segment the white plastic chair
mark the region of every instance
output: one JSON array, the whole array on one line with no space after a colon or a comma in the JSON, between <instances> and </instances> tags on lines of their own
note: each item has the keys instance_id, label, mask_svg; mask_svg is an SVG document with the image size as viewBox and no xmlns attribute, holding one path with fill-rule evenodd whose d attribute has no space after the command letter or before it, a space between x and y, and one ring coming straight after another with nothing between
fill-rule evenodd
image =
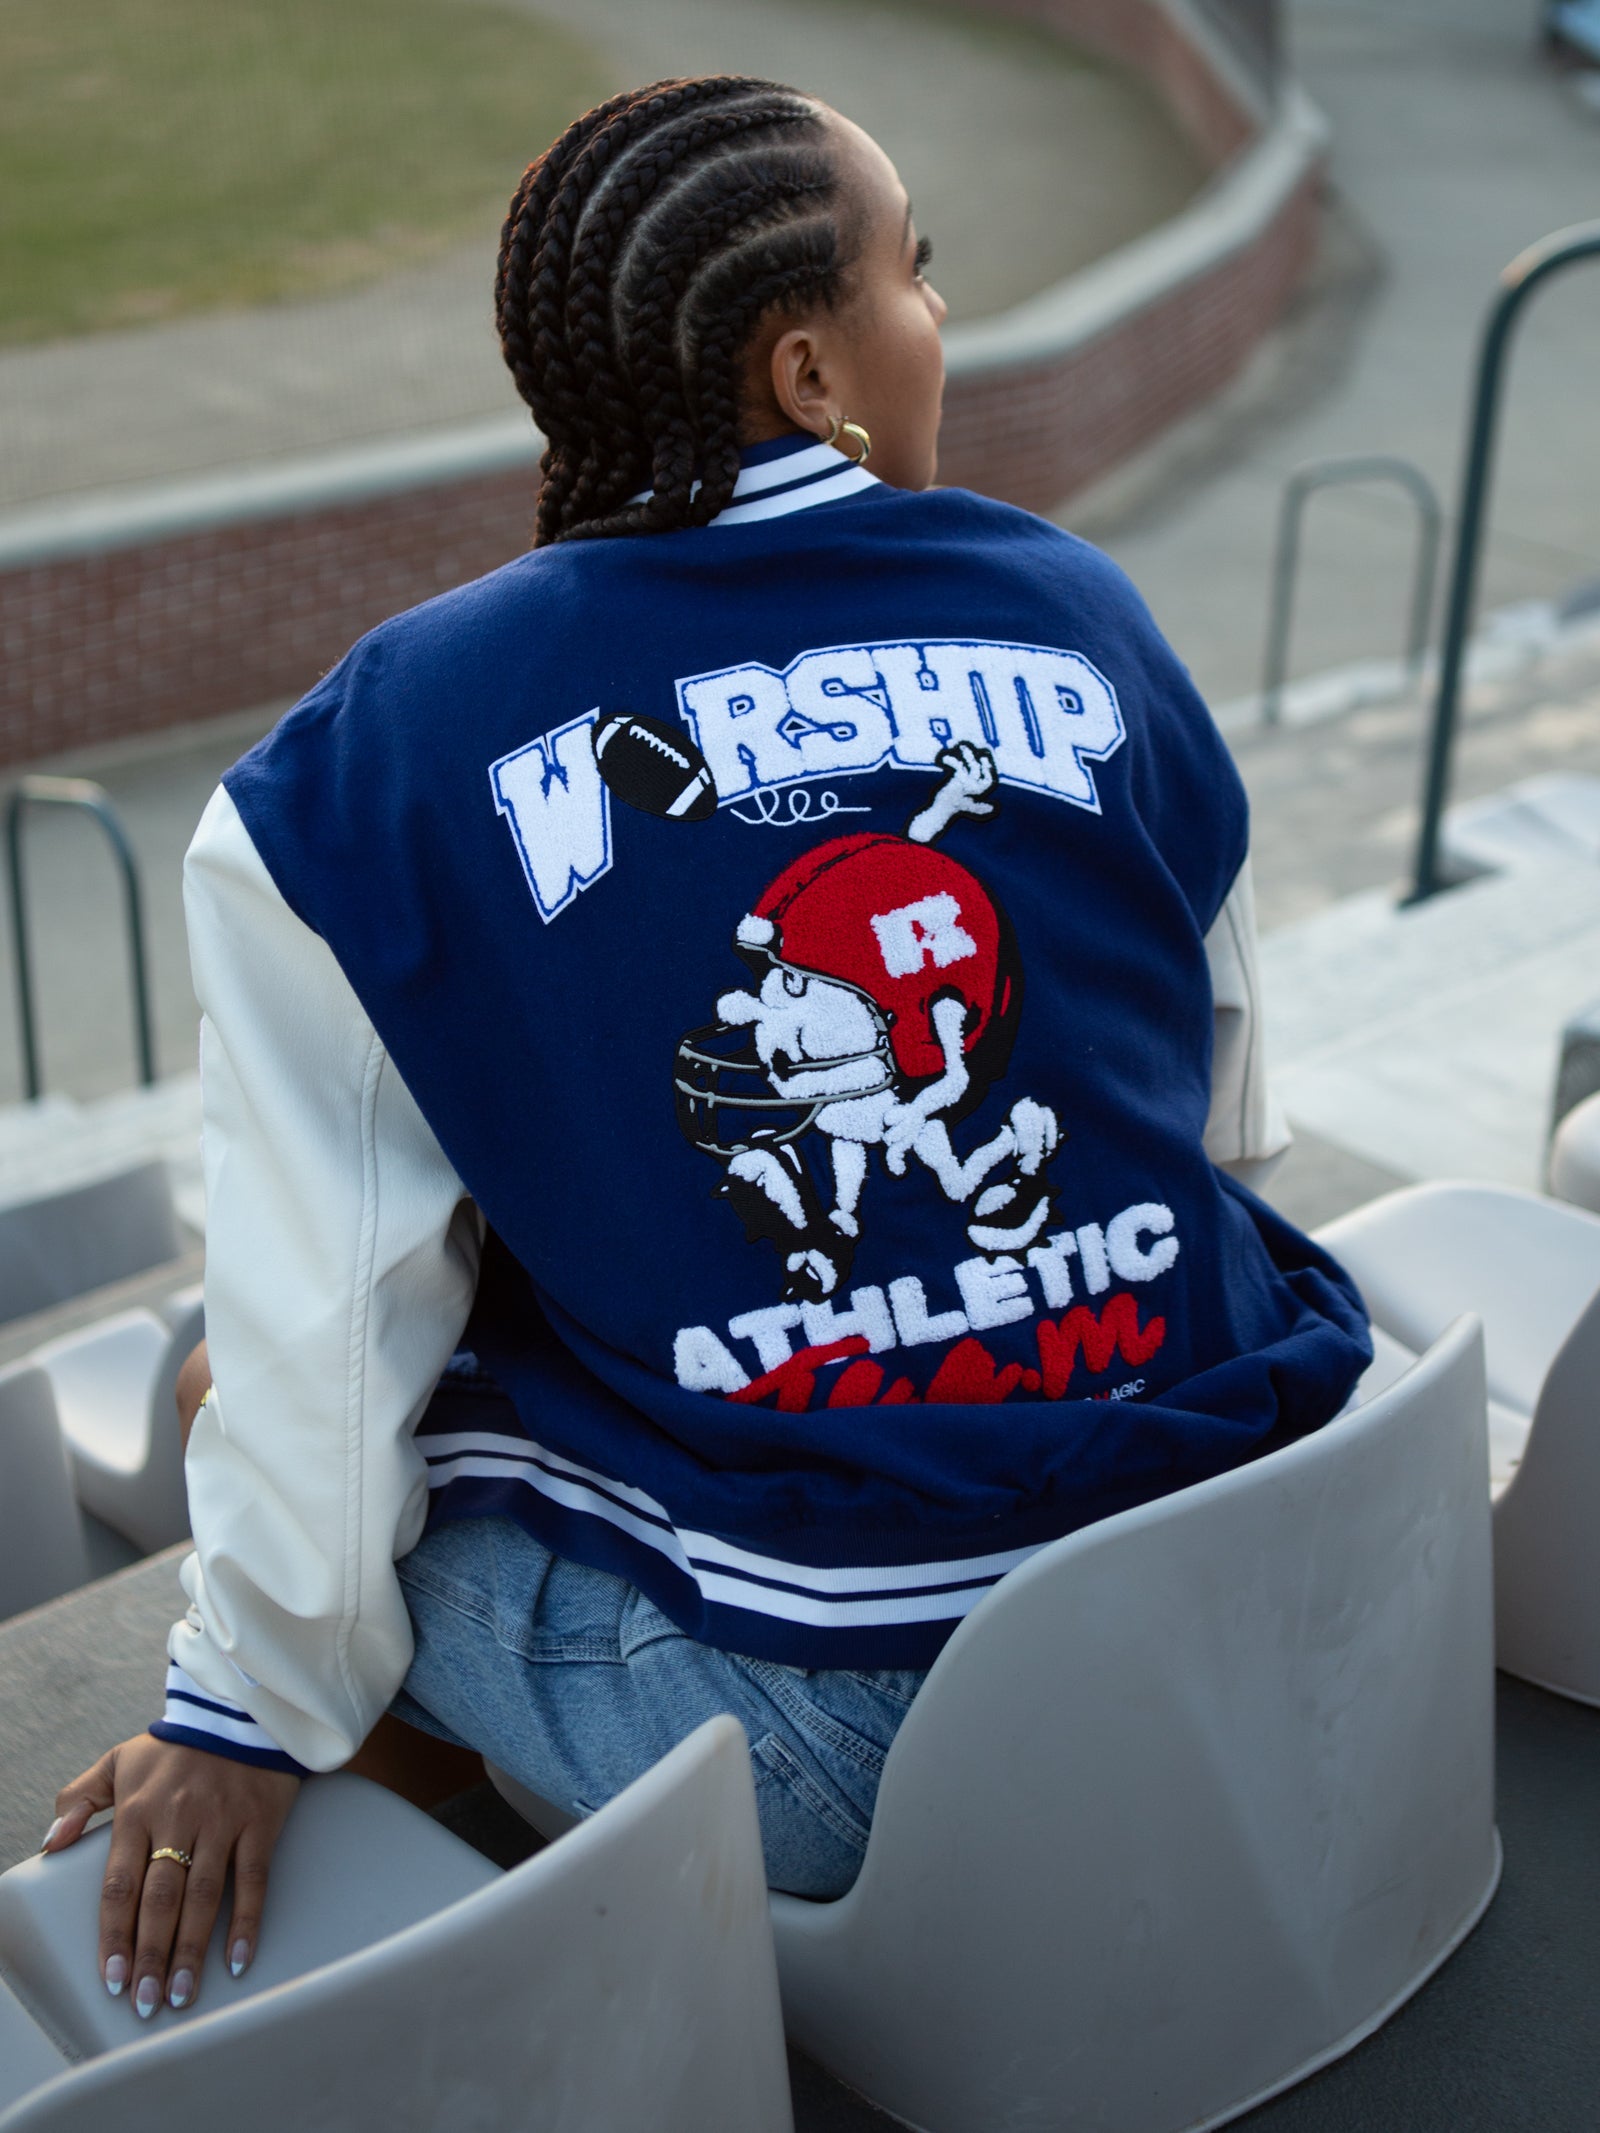
<instances>
[{"instance_id":1,"label":"white plastic chair","mask_svg":"<svg viewBox=\"0 0 1600 2133\"><path fill-rule=\"evenodd\" d=\"M146 2027L132 2018L127 1994L114 2002L97 1978L94 1961L99 1895L111 1833L105 1823L63 1854L29 1858L0 1876L0 1976L73 2060L96 2057L138 2038L194 2023L201 2010L228 2009L399 1932L501 1878L491 1864L437 1823L381 1787L339 1774L306 1782L275 1852L267 1918L258 1956L243 1980L231 1979L224 1960L226 1905L208 1957L196 2010L183 2015L162 2007Z\"/></svg>"},{"instance_id":2,"label":"white plastic chair","mask_svg":"<svg viewBox=\"0 0 1600 2133\"><path fill-rule=\"evenodd\" d=\"M161 1314L143 1307L125 1311L41 1347L30 1360L49 1375L82 1506L148 1554L187 1536L189 1525L182 1450L175 1408L176 1378L184 1360L204 1332L202 1293L195 1287L170 1298Z\"/></svg>"},{"instance_id":3,"label":"white plastic chair","mask_svg":"<svg viewBox=\"0 0 1600 2133\"><path fill-rule=\"evenodd\" d=\"M177 1258L183 1249L165 1163L153 1159L109 1175L12 1205L0 1206L0 1322L22 1317Z\"/></svg>"},{"instance_id":4,"label":"white plastic chair","mask_svg":"<svg viewBox=\"0 0 1600 2133\"><path fill-rule=\"evenodd\" d=\"M795 2040L849 2084L924 2133L991 2133L1069 2124L1107 2133L1161 2133L1220 2125L1353 2047L1424 1982L1479 1919L1499 1879L1493 1824L1492 1665L1482 1348L1476 1325L1464 1318L1419 1362L1379 1333L1358 1410L1271 1458L1073 1535L1006 1577L959 1630L931 1673L888 1757L862 1876L837 1904L771 1898L787 2020ZM552 1840L574 1826L570 1817L486 1763L506 1800Z\"/></svg>"},{"instance_id":5,"label":"white plastic chair","mask_svg":"<svg viewBox=\"0 0 1600 2133\"><path fill-rule=\"evenodd\" d=\"M4 1988L0 1986L0 2111L63 2071L69 2061Z\"/></svg>"},{"instance_id":6,"label":"white plastic chair","mask_svg":"<svg viewBox=\"0 0 1600 2133\"><path fill-rule=\"evenodd\" d=\"M0 1620L43 1603L85 1582L89 1575L84 1532L48 1376L29 1364L0 1370Z\"/></svg>"},{"instance_id":7,"label":"white plastic chair","mask_svg":"<svg viewBox=\"0 0 1600 2133\"><path fill-rule=\"evenodd\" d=\"M924 2133L995 2133L1071 2125L1108 2133L1169 2133L1221 2124L1350 2049L1414 1992L1472 1928L1494 1892L1492 1626L1482 1358L1477 1325L1462 1319L1403 1378L1322 1430L1260 1461L1070 1535L1007 1576L953 1635L889 1752L861 1876L837 1903L771 1899L786 2017L796 2043L854 2088Z\"/></svg>"},{"instance_id":8,"label":"white plastic chair","mask_svg":"<svg viewBox=\"0 0 1600 2133\"><path fill-rule=\"evenodd\" d=\"M1484 1321L1489 1401L1498 1664L1508 1672L1583 1703L1600 1702L1600 1216L1507 1186L1434 1182L1390 1194L1320 1230L1319 1239L1350 1270L1397 1358L1424 1347L1456 1310L1471 1309Z\"/></svg>"},{"instance_id":9,"label":"white plastic chair","mask_svg":"<svg viewBox=\"0 0 1600 2133\"><path fill-rule=\"evenodd\" d=\"M1552 1141L1549 1164L1550 1190L1556 1197L1600 1215L1600 1093L1576 1105L1561 1122Z\"/></svg>"},{"instance_id":10,"label":"white plastic chair","mask_svg":"<svg viewBox=\"0 0 1600 2133\"><path fill-rule=\"evenodd\" d=\"M0 2133L169 2133L174 2123L224 2123L232 2133L359 2128L569 2133L792 2133L785 2055L753 1793L743 1732L731 1718L706 1725L562 1843L503 1876L416 1811L354 1778L318 1780L304 1788L280 1846L260 1956L237 1986L220 1974L220 1931L196 2009L158 2013L142 2037L125 2000L110 2003L93 1974L94 1908L102 1857L89 1858L57 1905L49 1961L61 1975L47 2009L37 2004L39 1961L23 1976L30 1929L43 1916L41 1868L56 1882L72 1852L0 1876L0 1965L31 2013L70 2046L115 2032L118 2045L0 2114ZM452 1879L456 1900L353 1955L344 1952L378 1906L431 1911ZM31 1873L28 1903L7 1909L7 1883Z\"/></svg>"}]
</instances>

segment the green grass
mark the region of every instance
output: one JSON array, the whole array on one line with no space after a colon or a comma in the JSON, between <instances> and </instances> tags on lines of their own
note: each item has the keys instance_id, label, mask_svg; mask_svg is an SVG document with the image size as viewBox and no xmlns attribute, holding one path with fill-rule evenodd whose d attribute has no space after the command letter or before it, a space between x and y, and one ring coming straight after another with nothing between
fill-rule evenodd
<instances>
[{"instance_id":1,"label":"green grass","mask_svg":"<svg viewBox=\"0 0 1600 2133\"><path fill-rule=\"evenodd\" d=\"M524 163L612 85L598 56L568 32L477 0L0 0L0 344L91 332L208 309L241 307L329 290L373 278L465 236L492 233Z\"/></svg>"}]
</instances>

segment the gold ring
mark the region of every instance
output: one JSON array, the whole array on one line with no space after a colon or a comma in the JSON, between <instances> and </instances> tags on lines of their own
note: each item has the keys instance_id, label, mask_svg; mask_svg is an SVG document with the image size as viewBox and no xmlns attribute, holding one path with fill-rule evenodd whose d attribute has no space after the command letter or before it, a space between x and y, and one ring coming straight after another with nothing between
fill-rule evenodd
<instances>
[{"instance_id":1,"label":"gold ring","mask_svg":"<svg viewBox=\"0 0 1600 2133\"><path fill-rule=\"evenodd\" d=\"M162 1847L151 1851L149 1863L153 1864L160 1860L171 1860L187 1870L192 1866L192 1857L186 1850L170 1847Z\"/></svg>"}]
</instances>

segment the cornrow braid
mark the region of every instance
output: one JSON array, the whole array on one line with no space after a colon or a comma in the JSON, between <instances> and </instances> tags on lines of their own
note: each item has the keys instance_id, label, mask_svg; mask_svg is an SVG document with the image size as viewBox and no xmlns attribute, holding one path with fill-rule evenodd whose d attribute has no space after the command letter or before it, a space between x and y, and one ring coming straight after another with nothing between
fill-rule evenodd
<instances>
[{"instance_id":1,"label":"cornrow braid","mask_svg":"<svg viewBox=\"0 0 1600 2133\"><path fill-rule=\"evenodd\" d=\"M654 532L703 523L725 507L738 476L743 357L762 318L775 308L838 302L845 289L855 238L842 213L842 184L818 106L778 84L742 76L672 79L612 99L579 119L524 173L503 226L494 302L505 361L546 440L534 542Z\"/></svg>"}]
</instances>

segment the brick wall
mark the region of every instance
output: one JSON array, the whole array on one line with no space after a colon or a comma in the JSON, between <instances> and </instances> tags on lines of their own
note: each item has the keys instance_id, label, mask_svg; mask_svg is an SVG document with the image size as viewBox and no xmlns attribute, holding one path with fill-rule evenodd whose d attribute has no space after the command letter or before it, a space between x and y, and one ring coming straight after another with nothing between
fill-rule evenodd
<instances>
[{"instance_id":1,"label":"brick wall","mask_svg":"<svg viewBox=\"0 0 1600 2133\"><path fill-rule=\"evenodd\" d=\"M521 471L440 482L403 493L0 571L0 764L15 764L297 694L382 617L494 567L524 549L532 519L533 478ZM940 477L1041 510L1057 506L1225 384L1278 315L1309 260L1316 234L1317 178L1308 176L1254 243L1182 282L1095 340L1048 362L953 378L947 394ZM1152 0L978 0L1000 12L1036 19L1147 76L1214 167L1249 141L1256 122L1198 48Z\"/></svg>"},{"instance_id":2,"label":"brick wall","mask_svg":"<svg viewBox=\"0 0 1600 2133\"><path fill-rule=\"evenodd\" d=\"M388 615L500 565L528 546L535 482L520 471L429 486L352 505L262 520L0 573L0 762L15 763L298 694L340 657L354 639Z\"/></svg>"}]
</instances>

